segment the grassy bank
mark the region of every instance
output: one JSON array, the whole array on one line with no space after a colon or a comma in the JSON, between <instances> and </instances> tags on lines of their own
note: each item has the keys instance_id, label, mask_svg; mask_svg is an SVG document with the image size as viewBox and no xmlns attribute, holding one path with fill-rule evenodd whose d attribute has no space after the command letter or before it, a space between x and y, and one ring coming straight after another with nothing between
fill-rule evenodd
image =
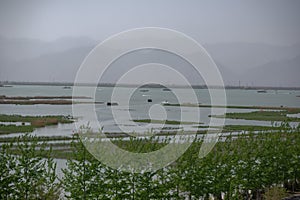
<instances>
[{"instance_id":1,"label":"grassy bank","mask_svg":"<svg viewBox=\"0 0 300 200\"><path fill-rule=\"evenodd\" d=\"M7 100L23 100L40 99L91 99L91 97L81 96L8 96L2 95L1 97L0 95L0 99Z\"/></svg>"},{"instance_id":2,"label":"grassy bank","mask_svg":"<svg viewBox=\"0 0 300 200\"><path fill-rule=\"evenodd\" d=\"M194 122L186 122L182 121L184 122L173 120L159 120L143 119L136 119L132 121L135 121L133 122L144 123L148 123L163 124L175 125L186 124L202 124L204 123Z\"/></svg>"},{"instance_id":3,"label":"grassy bank","mask_svg":"<svg viewBox=\"0 0 300 200\"><path fill-rule=\"evenodd\" d=\"M47 125L52 123L56 124L57 123L71 123L74 121L66 117L61 115L37 116L28 116L16 115L12 115L0 114L0 121L3 122L31 122L29 123L35 122L39 120L43 121L47 124L44 125Z\"/></svg>"},{"instance_id":4,"label":"grassy bank","mask_svg":"<svg viewBox=\"0 0 300 200\"><path fill-rule=\"evenodd\" d=\"M241 131L265 131L274 130L278 130L282 129L282 127L274 126L266 126L248 125L226 125L222 127L222 133L223 132ZM203 129L210 128L221 128L220 126L210 126L212 127L206 126L195 126L195 128L205 128Z\"/></svg>"},{"instance_id":5,"label":"grassy bank","mask_svg":"<svg viewBox=\"0 0 300 200\"><path fill-rule=\"evenodd\" d=\"M72 139L71 137L65 136L37 136L34 138L40 142L55 141L68 141ZM17 140L17 137L0 137L0 141L1 143L14 142Z\"/></svg>"},{"instance_id":6,"label":"grassy bank","mask_svg":"<svg viewBox=\"0 0 300 200\"><path fill-rule=\"evenodd\" d=\"M276 121L295 122L300 122L300 118L292 117L288 117L287 114L291 114L295 112L293 111L289 111L286 110L282 111L257 111L245 113L227 113L224 115L209 115L209 117L223 118L238 119L250 120L265 121Z\"/></svg>"},{"instance_id":7,"label":"grassy bank","mask_svg":"<svg viewBox=\"0 0 300 200\"><path fill-rule=\"evenodd\" d=\"M77 101L75 102L71 100L62 100L64 99L58 100L1 100L0 98L0 104L7 104L24 105L32 105L41 104L58 105L64 105L81 104L103 104L103 102L99 102L85 101Z\"/></svg>"},{"instance_id":8,"label":"grassy bank","mask_svg":"<svg viewBox=\"0 0 300 200\"><path fill-rule=\"evenodd\" d=\"M61 145L62 148L57 149L53 148L54 145L50 145L52 146L53 149L51 151L47 150L41 151L37 149L35 150L35 154L44 158L50 157L58 159L74 159L74 153L71 151L73 150L70 145ZM22 153L19 149L15 149L13 147L10 151L11 154L16 155L22 155L23 151ZM56 146L58 146L57 144Z\"/></svg>"},{"instance_id":9,"label":"grassy bank","mask_svg":"<svg viewBox=\"0 0 300 200\"><path fill-rule=\"evenodd\" d=\"M75 102L71 100L79 99L83 100L84 99L92 99L91 97L81 96L15 96L9 97L11 96L0 95L0 104L6 104L25 105L45 104L56 105L70 105L76 103L95 103L100 104L104 102L99 102L81 101L77 101Z\"/></svg>"},{"instance_id":10,"label":"grassy bank","mask_svg":"<svg viewBox=\"0 0 300 200\"><path fill-rule=\"evenodd\" d=\"M31 132L36 128L43 127L51 125L56 125L59 123L72 123L73 119L68 118L64 116L32 116L12 115L7 115L4 114L0 115L0 122L28 122L31 124L29 125L23 125L19 126L13 125L0 125L0 134L16 133L25 132Z\"/></svg>"},{"instance_id":11,"label":"grassy bank","mask_svg":"<svg viewBox=\"0 0 300 200\"><path fill-rule=\"evenodd\" d=\"M8 104L25 105L29 105L42 104L59 105L71 105L72 103L72 101L70 100L0 100L0 104Z\"/></svg>"},{"instance_id":12,"label":"grassy bank","mask_svg":"<svg viewBox=\"0 0 300 200\"><path fill-rule=\"evenodd\" d=\"M17 133L23 132L21 133L32 132L34 129L34 127L29 125L27 126L28 125L24 126L26 125L19 126L13 125L4 125L0 124L0 134Z\"/></svg>"},{"instance_id":13,"label":"grassy bank","mask_svg":"<svg viewBox=\"0 0 300 200\"><path fill-rule=\"evenodd\" d=\"M286 107L282 106L278 107L274 106L250 106L236 105L238 106L230 105L225 105L227 106L219 105L212 105L198 104L194 104L186 103L184 104L164 104L164 106L179 106L188 107L213 108L211 107L217 108L221 108L238 109L255 109L264 110L262 109L269 110L283 110L288 112L288 114L293 114L300 113L300 108L294 107Z\"/></svg>"},{"instance_id":14,"label":"grassy bank","mask_svg":"<svg viewBox=\"0 0 300 200\"><path fill-rule=\"evenodd\" d=\"M279 130L282 128L280 127L274 127L266 126L244 125L226 125L223 127L223 131L229 132L234 131L264 131L275 130Z\"/></svg>"},{"instance_id":15,"label":"grassy bank","mask_svg":"<svg viewBox=\"0 0 300 200\"><path fill-rule=\"evenodd\" d=\"M90 97L82 96L73 96L75 97L69 96L11 96L13 97L3 95L1 96L0 97L0 104L7 104L26 105L44 104L57 105L69 105L73 103L72 99L91 99Z\"/></svg>"}]
</instances>

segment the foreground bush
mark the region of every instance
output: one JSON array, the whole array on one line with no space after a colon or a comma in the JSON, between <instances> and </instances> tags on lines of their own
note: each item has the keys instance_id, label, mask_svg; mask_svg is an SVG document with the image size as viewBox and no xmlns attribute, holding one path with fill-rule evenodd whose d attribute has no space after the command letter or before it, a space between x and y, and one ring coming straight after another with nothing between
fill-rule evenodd
<instances>
[{"instance_id":1,"label":"foreground bush","mask_svg":"<svg viewBox=\"0 0 300 200\"><path fill-rule=\"evenodd\" d=\"M60 192L66 199L200 199L208 199L212 196L216 199L281 199L285 194L284 190L293 191L299 190L300 170L300 133L299 128L291 128L287 126L282 126L281 130L274 132L248 133L238 136L228 136L218 143L210 153L202 159L197 157L202 143L200 140L194 141L188 150L177 160L169 166L155 172L133 173L124 172L119 169L112 169L104 165L89 154L89 153L76 135L72 144L73 157L67 161L67 168L63 170L64 176L62 180L58 180L55 174L55 165L48 150L45 150L45 146L37 144L36 139L27 135L18 139L15 143L1 146L0 159L0 199L58 199ZM132 139L128 141L119 140L114 142L118 147L135 152L148 152L156 150L165 145L168 141L158 141L153 139L145 140Z\"/></svg>"},{"instance_id":2,"label":"foreground bush","mask_svg":"<svg viewBox=\"0 0 300 200\"><path fill-rule=\"evenodd\" d=\"M50 157L50 151L45 151L45 144L39 145L35 137L27 135L20 137L14 142L9 145L3 144L1 145L0 160L0 199L58 199L60 191L59 189L59 185L56 181L57 177L55 173L56 165Z\"/></svg>"},{"instance_id":3,"label":"foreground bush","mask_svg":"<svg viewBox=\"0 0 300 200\"><path fill-rule=\"evenodd\" d=\"M266 190L265 195L264 193L264 198L267 200L281 200L288 195L287 194L287 193L285 188L279 187L273 187L271 188Z\"/></svg>"},{"instance_id":4,"label":"foreground bush","mask_svg":"<svg viewBox=\"0 0 300 200\"><path fill-rule=\"evenodd\" d=\"M224 142L219 142L212 151L203 159L198 159L198 153L201 146L201 141L195 141L184 155L171 165L156 172L143 174L127 173L106 167L96 160L88 153L80 142L74 146L74 152L76 152L76 160L68 160L68 167L65 171L64 188L68 193L67 198L74 199L90 198L97 199L196 199L202 198L207 199L212 196L218 199L258 199L269 198L273 195L282 197L285 193L277 193L273 186L276 185L284 185L288 190L293 191L299 189L300 171L300 136L299 128L291 128L285 125L280 131L274 132L252 133L241 135L237 138L236 136L228 136ZM149 152L164 144L157 145L157 141L142 142L139 140L131 140L129 141L116 141L115 143L124 149L139 152Z\"/></svg>"}]
</instances>

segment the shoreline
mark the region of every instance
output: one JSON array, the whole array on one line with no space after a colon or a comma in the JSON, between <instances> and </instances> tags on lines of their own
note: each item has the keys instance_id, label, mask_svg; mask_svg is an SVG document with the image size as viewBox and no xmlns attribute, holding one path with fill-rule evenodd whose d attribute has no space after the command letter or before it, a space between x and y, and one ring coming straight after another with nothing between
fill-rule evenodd
<instances>
[{"instance_id":1,"label":"shoreline","mask_svg":"<svg viewBox=\"0 0 300 200\"><path fill-rule=\"evenodd\" d=\"M189 86L177 85L171 85L165 84L167 85L149 84L142 85L134 84L119 84L117 85L113 83L101 83L97 84L89 83L77 83L76 86L83 86L92 87L96 85L98 87L132 87L153 88L163 88L167 87L174 88L189 88ZM235 89L254 90L300 90L300 85L299 87L281 86L241 86L225 85L225 87L223 86L209 86L211 89ZM74 83L70 82L27 82L7 81L0 81L0 85L3 87L18 85L22 85L51 86L75 86ZM204 85L191 85L192 88L197 89L207 89L209 87Z\"/></svg>"}]
</instances>

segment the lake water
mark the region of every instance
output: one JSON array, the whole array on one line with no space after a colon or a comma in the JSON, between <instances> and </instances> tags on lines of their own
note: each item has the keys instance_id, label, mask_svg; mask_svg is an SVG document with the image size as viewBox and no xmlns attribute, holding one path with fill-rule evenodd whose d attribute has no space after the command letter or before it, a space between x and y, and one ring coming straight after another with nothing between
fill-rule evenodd
<instances>
[{"instance_id":1,"label":"lake water","mask_svg":"<svg viewBox=\"0 0 300 200\"><path fill-rule=\"evenodd\" d=\"M141 91L141 89L137 89L130 98L129 107L124 106L124 100L131 89L125 88L119 88L120 98L117 100L118 106L108 106L105 104L96 104L95 107L96 114L105 132L120 132L122 127L134 131L137 129L146 131L153 128L153 130L161 128L160 124L152 124L150 128L148 124L140 123L133 123L132 119L150 119L149 111L153 105L159 105L166 100L170 103L179 103L174 93L179 94L182 99L181 103L196 103L190 98L186 89L173 88L172 91L165 91L161 88L142 88L147 91ZM265 93L259 93L255 90L226 89L227 105L262 106L271 106L300 107L300 91L288 90L269 90ZM0 114L37 115L72 115L72 105L22 105L0 104ZM12 87L0 87L0 95L13 96L72 96L72 89L65 89L61 86L43 86L21 85L15 85ZM176 120L180 121L180 112L188 113L188 121L194 122L193 116L200 114L200 119L201 125L208 125L211 119L207 116L211 113L211 108L180 107L164 106L165 112L167 120ZM77 130L74 124L58 124L60 125L36 129L33 134L46 136L59 135L70 136ZM91 101L104 102L111 102L112 87L101 87L96 90L95 98ZM225 124L256 125L265 125L270 126L272 122L226 119ZM210 104L210 97L207 89L194 89L195 93L198 99L201 104ZM116 111L120 116L126 112L130 113L131 119L123 118L117 125L112 115L112 109ZM194 125L164 125L165 129L172 128L178 128L191 131L196 130ZM227 112L248 112L255 111L250 109L227 109ZM87 118L79 118L80 121L87 124L89 122L93 127L93 123ZM93 89L89 87L82 87L84 92ZM11 134L8 136L15 136L19 134ZM87 105L82 104L83 109ZM0 137L6 137L9 135L3 135ZM149 98L153 102L148 102Z\"/></svg>"},{"instance_id":2,"label":"lake water","mask_svg":"<svg viewBox=\"0 0 300 200\"><path fill-rule=\"evenodd\" d=\"M198 103L192 101L186 89L172 89L172 91L164 91L160 88L142 88L148 91L136 90L130 99L129 107L124 106L124 100L131 89L126 88L122 88L118 91L121 93L120 97L117 101L119 106L108 106L105 104L95 104L96 115L103 126L104 131L109 132L120 132L122 127L134 131L138 129L146 131L150 129L160 132L161 124L152 124L149 128L149 124L137 123L132 124L132 119L150 119L149 111L153 105L159 105L164 101L171 103L178 103L177 99L173 92L180 95L183 99L183 103ZM234 89L230 90L226 90L227 101L227 105L262 106L273 106L300 107L300 91L280 90L268 90L267 93L259 93L255 90L243 90ZM72 115L72 105L22 105L0 104L0 114L39 115ZM72 89L65 89L61 86L37 86L18 85L11 87L0 87L0 95L13 96L72 96ZM200 113L200 121L202 126L208 125L211 119L207 116L211 114L211 108L182 107L164 106L167 120L180 120L180 113L188 114L188 121L195 122L194 116ZM53 126L49 126L42 128L38 128L31 134L41 136L71 136L77 129L74 123L70 124L60 124ZM111 101L111 95L113 88L109 87L97 88L95 96L91 101L103 102L107 102ZM249 125L260 125L271 126L271 122L263 121L254 121L244 120L226 119L224 124ZM210 97L207 89L195 89L198 100L201 104L210 104ZM178 127L180 130L193 131L197 130L196 124L190 125L164 125L164 132ZM123 118L117 126L112 115L112 108L121 116L126 112L130 113L131 119ZM66 160L62 159L54 159L57 163L57 173L60 178L63 176L61 169L66 167ZM255 111L254 109L227 109L227 112L248 112ZM89 118L84 118L80 117L78 120L83 123L93 125ZM6 135L0 135L0 137L13 137L21 135L23 133L17 133ZM87 91L93 89L85 86L82 91ZM84 110L88 104L80 104ZM299 114L290 116L299 117ZM148 102L149 98L153 102ZM17 126L21 123L15 123ZM161 116L154 116L159 118Z\"/></svg>"}]
</instances>

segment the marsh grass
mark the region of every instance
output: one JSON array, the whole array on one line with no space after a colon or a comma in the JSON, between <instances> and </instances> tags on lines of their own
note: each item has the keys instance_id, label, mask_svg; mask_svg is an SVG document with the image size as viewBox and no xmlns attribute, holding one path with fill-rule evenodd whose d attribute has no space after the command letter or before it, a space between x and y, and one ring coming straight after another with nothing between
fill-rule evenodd
<instances>
[{"instance_id":1,"label":"marsh grass","mask_svg":"<svg viewBox=\"0 0 300 200\"><path fill-rule=\"evenodd\" d=\"M209 117L223 118L240 119L248 120L267 121L278 121L295 122L299 122L300 120L300 118L292 117L288 117L287 114L295 114L296 110L286 111L288 110L280 111L266 111L260 110L262 111L256 111L244 113L237 113L239 112L233 113L227 113L224 115L209 115Z\"/></svg>"},{"instance_id":2,"label":"marsh grass","mask_svg":"<svg viewBox=\"0 0 300 200\"><path fill-rule=\"evenodd\" d=\"M17 133L32 132L36 128L38 128L52 125L56 125L59 123L71 123L74 121L71 119L69 119L64 116L31 116L11 115L7 115L4 114L0 115L0 122L28 122L31 124L29 125L24 125L20 126L12 125L0 125L0 134Z\"/></svg>"},{"instance_id":3,"label":"marsh grass","mask_svg":"<svg viewBox=\"0 0 300 200\"><path fill-rule=\"evenodd\" d=\"M23 126L9 125L4 125L0 124L0 134L16 133L22 132L24 133L28 132L32 132L34 129L34 127L29 125L30 126L25 126L21 125Z\"/></svg>"},{"instance_id":4,"label":"marsh grass","mask_svg":"<svg viewBox=\"0 0 300 200\"><path fill-rule=\"evenodd\" d=\"M287 192L285 188L279 187L272 187L268 189L267 189L264 195L263 195L265 200L281 200L285 197L287 196Z\"/></svg>"},{"instance_id":5,"label":"marsh grass","mask_svg":"<svg viewBox=\"0 0 300 200\"><path fill-rule=\"evenodd\" d=\"M133 122L144 123L148 123L163 124L175 125L186 124L202 124L204 123L194 122L188 122L182 121L184 122L173 120L159 120L143 119L136 119L132 121L135 121Z\"/></svg>"}]
</instances>

